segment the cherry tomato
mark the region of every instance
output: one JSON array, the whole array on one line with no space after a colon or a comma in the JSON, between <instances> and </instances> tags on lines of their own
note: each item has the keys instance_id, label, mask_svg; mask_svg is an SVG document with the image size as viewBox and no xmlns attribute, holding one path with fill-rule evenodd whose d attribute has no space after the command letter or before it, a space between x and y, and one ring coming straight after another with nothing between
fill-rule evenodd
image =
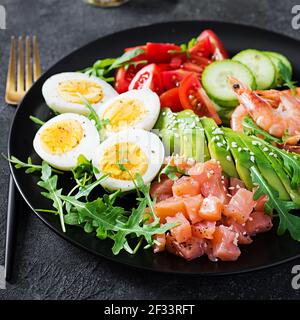
<instances>
[{"instance_id":1,"label":"cherry tomato","mask_svg":"<svg viewBox=\"0 0 300 320\"><path fill-rule=\"evenodd\" d=\"M142 46L138 46L126 48L125 51L126 52L136 49L139 49L137 48L144 50L144 53L141 54L131 59L133 61L138 61L147 60L146 53L146 46L144 45Z\"/></svg>"},{"instance_id":2,"label":"cherry tomato","mask_svg":"<svg viewBox=\"0 0 300 320\"><path fill-rule=\"evenodd\" d=\"M177 88L173 88L165 92L161 95L160 96L161 107L170 107L173 112L177 112L183 110L179 97L179 89Z\"/></svg>"},{"instance_id":3,"label":"cherry tomato","mask_svg":"<svg viewBox=\"0 0 300 320\"><path fill-rule=\"evenodd\" d=\"M198 38L197 43L190 49L189 50L190 55L195 56L206 57L206 58L210 57L211 53L212 53L214 48L213 47L209 37L204 37L201 39Z\"/></svg>"},{"instance_id":4,"label":"cherry tomato","mask_svg":"<svg viewBox=\"0 0 300 320\"><path fill-rule=\"evenodd\" d=\"M211 30L207 29L202 32L197 39L199 43L205 39L208 38L211 44L212 50L211 49L212 59L215 60L223 60L228 58L229 56L223 44L216 34Z\"/></svg>"},{"instance_id":5,"label":"cherry tomato","mask_svg":"<svg viewBox=\"0 0 300 320\"><path fill-rule=\"evenodd\" d=\"M130 67L127 70L123 67L119 68L116 73L114 86L116 91L120 94L127 91L131 81L134 77L138 70L132 66L128 66Z\"/></svg>"},{"instance_id":6,"label":"cherry tomato","mask_svg":"<svg viewBox=\"0 0 300 320\"><path fill-rule=\"evenodd\" d=\"M161 73L162 84L164 89L167 90L171 89L175 87L178 87L182 79L186 77L187 75L191 73L191 72L183 70L184 69L179 69L175 70L165 71Z\"/></svg>"},{"instance_id":7,"label":"cherry tomato","mask_svg":"<svg viewBox=\"0 0 300 320\"><path fill-rule=\"evenodd\" d=\"M183 109L192 109L197 115L202 116L207 116L211 117L215 120L217 124L221 124L221 120L216 111L216 109L214 104L207 95L196 75L192 73L184 78L181 82L179 88L179 96Z\"/></svg>"},{"instance_id":8,"label":"cherry tomato","mask_svg":"<svg viewBox=\"0 0 300 320\"><path fill-rule=\"evenodd\" d=\"M147 60L151 63L169 63L173 56L174 58L174 53L170 53L170 51L180 51L181 49L180 47L174 44L170 43L158 43L148 42L146 45L146 54Z\"/></svg>"},{"instance_id":9,"label":"cherry tomato","mask_svg":"<svg viewBox=\"0 0 300 320\"><path fill-rule=\"evenodd\" d=\"M201 64L193 63L188 61L184 63L182 67L184 68L182 69L189 71L197 73L200 75L201 75L203 71L205 66L199 65Z\"/></svg>"},{"instance_id":10,"label":"cherry tomato","mask_svg":"<svg viewBox=\"0 0 300 320\"><path fill-rule=\"evenodd\" d=\"M130 84L128 89L130 90L135 89L148 88L155 92L159 94L162 93L162 85L159 70L156 64L153 63L144 67L139 71L137 73L132 80Z\"/></svg>"}]
</instances>

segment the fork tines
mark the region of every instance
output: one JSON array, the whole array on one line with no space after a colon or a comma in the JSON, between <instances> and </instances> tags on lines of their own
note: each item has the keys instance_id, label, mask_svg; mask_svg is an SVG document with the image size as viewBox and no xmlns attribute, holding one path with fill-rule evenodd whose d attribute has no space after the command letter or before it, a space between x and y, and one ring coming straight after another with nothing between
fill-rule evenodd
<instances>
[{"instance_id":1,"label":"fork tines","mask_svg":"<svg viewBox=\"0 0 300 320\"><path fill-rule=\"evenodd\" d=\"M28 36L26 36L25 41L25 68L24 65L24 49L23 38L19 37L17 42L15 37L11 37L11 42L10 55L7 78L6 91L5 99L7 103L12 104L17 104L21 101L25 94L29 89L34 81L38 79L41 73L39 54L36 35L32 39ZM18 53L16 58L16 46Z\"/></svg>"}]
</instances>

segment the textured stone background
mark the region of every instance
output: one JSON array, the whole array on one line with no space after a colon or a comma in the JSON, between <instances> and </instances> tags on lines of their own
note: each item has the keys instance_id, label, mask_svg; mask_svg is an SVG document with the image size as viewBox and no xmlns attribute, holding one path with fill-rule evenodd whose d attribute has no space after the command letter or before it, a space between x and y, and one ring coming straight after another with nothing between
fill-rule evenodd
<instances>
[{"instance_id":1,"label":"textured stone background","mask_svg":"<svg viewBox=\"0 0 300 320\"><path fill-rule=\"evenodd\" d=\"M170 298L197 299L256 298L281 299L286 298L295 299L300 297L300 293L291 289L291 268L297 261L268 270L239 276L218 278L196 278L162 275L129 269L96 257L74 247L54 234L45 226L28 210L24 210L18 233L18 240L13 281L5 290L0 290L0 299L166 299ZM90 41L107 34L127 28L157 22L172 20L205 19L235 22L254 25L276 31L300 39L300 31L296 31L291 28L291 8L297 1L275 1L257 0L253 1L229 0L134 0L122 7L113 9L98 9L87 5L81 0L0 0L7 10L7 31L0 30L0 61L1 65L0 82L0 152L6 152L6 148L9 125L15 109L5 105L3 97L9 51L9 39L11 35L38 34L42 66L44 70L68 53ZM0 156L0 264L4 264L4 254L8 175L8 166Z\"/></svg>"}]
</instances>

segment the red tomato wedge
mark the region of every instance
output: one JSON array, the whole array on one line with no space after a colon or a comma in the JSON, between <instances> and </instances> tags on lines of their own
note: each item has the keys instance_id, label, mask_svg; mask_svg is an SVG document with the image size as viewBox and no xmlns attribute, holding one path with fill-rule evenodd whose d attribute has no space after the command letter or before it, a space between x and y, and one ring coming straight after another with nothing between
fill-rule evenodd
<instances>
[{"instance_id":1,"label":"red tomato wedge","mask_svg":"<svg viewBox=\"0 0 300 320\"><path fill-rule=\"evenodd\" d=\"M197 43L190 49L189 50L190 55L195 56L206 57L206 58L210 57L211 54L213 50L213 46L211 42L209 37L204 37L201 39L199 39L200 37L197 39Z\"/></svg>"},{"instance_id":2,"label":"red tomato wedge","mask_svg":"<svg viewBox=\"0 0 300 320\"><path fill-rule=\"evenodd\" d=\"M202 87L200 82L194 74L190 74L183 79L180 84L179 89L179 97L182 105L184 109L190 109L194 111L197 115L202 116L208 116L213 118L217 124L221 124L222 122L220 118L217 113L214 103L210 99Z\"/></svg>"},{"instance_id":3,"label":"red tomato wedge","mask_svg":"<svg viewBox=\"0 0 300 320\"><path fill-rule=\"evenodd\" d=\"M160 80L159 70L156 64L153 63L142 68L134 77L131 82L129 86L129 90L145 88L148 88L157 93L160 94L162 91L161 78Z\"/></svg>"},{"instance_id":4,"label":"red tomato wedge","mask_svg":"<svg viewBox=\"0 0 300 320\"><path fill-rule=\"evenodd\" d=\"M222 42L216 34L211 30L207 29L208 30L204 30L199 36L197 40L198 40L198 43L202 43L204 40L208 38L211 46L211 52L213 61L214 60L223 60L228 58L229 56Z\"/></svg>"},{"instance_id":5,"label":"red tomato wedge","mask_svg":"<svg viewBox=\"0 0 300 320\"><path fill-rule=\"evenodd\" d=\"M161 107L169 107L173 112L177 112L183 110L179 97L179 92L178 88L173 88L169 90L160 95L160 99Z\"/></svg>"},{"instance_id":6,"label":"red tomato wedge","mask_svg":"<svg viewBox=\"0 0 300 320\"><path fill-rule=\"evenodd\" d=\"M129 66L129 67L127 70L123 67L119 68L116 73L115 80L115 84L114 86L116 91L120 94L124 92L128 91L128 90L130 83L138 70L133 67L134 66Z\"/></svg>"},{"instance_id":7,"label":"red tomato wedge","mask_svg":"<svg viewBox=\"0 0 300 320\"><path fill-rule=\"evenodd\" d=\"M180 82L188 75L192 72L181 69L177 69L175 70L171 70L162 72L161 75L162 84L164 89L167 90L177 87L179 87Z\"/></svg>"},{"instance_id":8,"label":"red tomato wedge","mask_svg":"<svg viewBox=\"0 0 300 320\"><path fill-rule=\"evenodd\" d=\"M167 63L171 60L175 53L172 53L172 52L181 50L180 46L170 43L158 43L148 42L146 45L146 60L148 60L148 62L155 63Z\"/></svg>"},{"instance_id":9,"label":"red tomato wedge","mask_svg":"<svg viewBox=\"0 0 300 320\"><path fill-rule=\"evenodd\" d=\"M125 49L124 51L126 52L136 49L140 49L144 50L144 53L141 54L131 59L133 61L138 61L147 60L146 51L146 45L142 45L140 46L130 47Z\"/></svg>"}]
</instances>

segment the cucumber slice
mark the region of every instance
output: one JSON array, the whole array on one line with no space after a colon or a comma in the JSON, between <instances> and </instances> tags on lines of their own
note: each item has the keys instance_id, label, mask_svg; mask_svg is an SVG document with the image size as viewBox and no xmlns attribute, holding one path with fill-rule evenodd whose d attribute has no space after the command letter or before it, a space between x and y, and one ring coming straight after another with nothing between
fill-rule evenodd
<instances>
[{"instance_id":1,"label":"cucumber slice","mask_svg":"<svg viewBox=\"0 0 300 320\"><path fill-rule=\"evenodd\" d=\"M232 76L236 78L244 83L253 89L255 89L256 86L254 77L249 69L238 61L226 60L221 61L216 61L207 66L204 71L202 75L202 83L204 88L207 93L215 102L221 106L228 107L233 107L237 105L238 101L234 93L227 80L227 76Z\"/></svg>"},{"instance_id":2,"label":"cucumber slice","mask_svg":"<svg viewBox=\"0 0 300 320\"><path fill-rule=\"evenodd\" d=\"M283 84L283 80L280 72L279 65L279 61L286 67L289 72L289 76L291 80L292 76L292 66L289 60L283 55L276 52L268 51L264 51L263 53L267 55L271 60L276 70L276 77L274 85L275 87L280 86Z\"/></svg>"},{"instance_id":3,"label":"cucumber slice","mask_svg":"<svg viewBox=\"0 0 300 320\"><path fill-rule=\"evenodd\" d=\"M271 88L275 81L276 74L276 70L270 58L264 53L257 50L252 49L248 49L240 52L232 58L234 61L238 61L244 64L250 69L254 76L257 84L257 88L262 90Z\"/></svg>"}]
</instances>

